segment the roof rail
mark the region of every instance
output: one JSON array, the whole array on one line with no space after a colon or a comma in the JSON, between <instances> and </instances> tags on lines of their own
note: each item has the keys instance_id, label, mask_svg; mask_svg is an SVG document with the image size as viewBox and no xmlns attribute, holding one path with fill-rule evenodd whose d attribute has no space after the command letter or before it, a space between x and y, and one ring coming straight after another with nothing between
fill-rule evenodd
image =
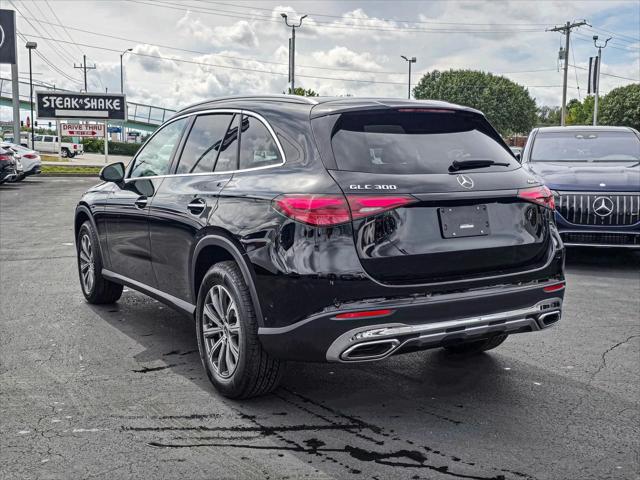
<instances>
[{"instance_id":1,"label":"roof rail","mask_svg":"<svg viewBox=\"0 0 640 480\"><path fill-rule=\"evenodd\" d=\"M285 94L268 94L264 95L240 95L224 96L198 102L179 110L179 112L202 105L228 101L235 100L248 100L271 101L276 101L292 103L314 105L318 103L317 101L310 97L306 97L302 96Z\"/></svg>"}]
</instances>

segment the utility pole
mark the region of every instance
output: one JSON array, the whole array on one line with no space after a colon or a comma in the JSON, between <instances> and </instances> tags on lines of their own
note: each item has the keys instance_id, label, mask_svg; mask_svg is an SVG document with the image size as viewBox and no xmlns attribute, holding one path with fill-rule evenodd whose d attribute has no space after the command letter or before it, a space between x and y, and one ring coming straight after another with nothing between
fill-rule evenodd
<instances>
[{"instance_id":1,"label":"utility pole","mask_svg":"<svg viewBox=\"0 0 640 480\"><path fill-rule=\"evenodd\" d=\"M292 29L292 35L289 41L289 80L291 84L291 94L295 94L295 34L296 28L300 28L303 20L308 16L304 14L300 19L298 24L289 24L287 14L281 12L281 16L284 20L286 25Z\"/></svg>"},{"instance_id":2,"label":"utility pole","mask_svg":"<svg viewBox=\"0 0 640 480\"><path fill-rule=\"evenodd\" d=\"M595 92L594 106L593 119L593 125L596 126L597 124L598 111L599 101L599 84L600 74L602 62L602 49L606 47L608 43L613 37L606 38L604 45L597 45L598 35L593 35L594 46L598 49L598 53L596 67L597 71L595 84L594 88Z\"/></svg>"},{"instance_id":3,"label":"utility pole","mask_svg":"<svg viewBox=\"0 0 640 480\"><path fill-rule=\"evenodd\" d=\"M413 57L409 58L401 54L401 58L408 62L408 70L409 68L408 75L408 99L412 98L411 97L411 67L412 63L416 63L416 57Z\"/></svg>"},{"instance_id":4,"label":"utility pole","mask_svg":"<svg viewBox=\"0 0 640 480\"><path fill-rule=\"evenodd\" d=\"M563 78L563 92L562 97L561 120L561 126L565 126L566 118L566 103L567 91L568 69L568 65L570 41L570 34L572 29L575 28L586 25L590 26L585 20L578 22L572 22L567 21L565 25L547 29L547 31L562 32L565 36L565 58Z\"/></svg>"},{"instance_id":5,"label":"utility pole","mask_svg":"<svg viewBox=\"0 0 640 480\"><path fill-rule=\"evenodd\" d=\"M86 92L88 91L87 86L87 70L95 69L97 68L95 64L92 66L87 66L86 63L86 55L83 55L83 63L77 67L74 62L74 68L78 69L82 69L84 74L84 91Z\"/></svg>"},{"instance_id":6,"label":"utility pole","mask_svg":"<svg viewBox=\"0 0 640 480\"><path fill-rule=\"evenodd\" d=\"M31 124L31 149L35 151L34 142L34 129L35 121L33 113L33 91L32 68L32 50L37 49L37 43L32 41L28 41L25 46L28 50L29 54L29 73L30 95L30 110L31 118L30 116ZM19 144L19 135L17 138ZM16 140L14 137L14 141Z\"/></svg>"}]
</instances>

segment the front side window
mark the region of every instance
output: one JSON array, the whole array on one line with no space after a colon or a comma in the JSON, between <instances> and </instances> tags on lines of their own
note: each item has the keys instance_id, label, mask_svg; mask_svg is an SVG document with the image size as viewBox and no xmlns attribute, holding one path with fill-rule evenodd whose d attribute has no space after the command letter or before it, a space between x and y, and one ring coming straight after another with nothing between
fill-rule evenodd
<instances>
[{"instance_id":1,"label":"front side window","mask_svg":"<svg viewBox=\"0 0 640 480\"><path fill-rule=\"evenodd\" d=\"M187 122L187 118L174 121L160 129L145 145L134 160L134 164L129 176L131 178L164 175L168 174L172 155L181 137L182 132Z\"/></svg>"},{"instance_id":2,"label":"front side window","mask_svg":"<svg viewBox=\"0 0 640 480\"><path fill-rule=\"evenodd\" d=\"M43 141L43 136L37 135L39 136L35 136L35 141L39 141L39 142Z\"/></svg>"},{"instance_id":3,"label":"front side window","mask_svg":"<svg viewBox=\"0 0 640 480\"><path fill-rule=\"evenodd\" d=\"M232 114L211 114L197 117L190 131L183 150L180 159L176 173L180 174L204 172L212 172L214 167L215 162L229 124L232 118Z\"/></svg>"},{"instance_id":4,"label":"front side window","mask_svg":"<svg viewBox=\"0 0 640 480\"><path fill-rule=\"evenodd\" d=\"M53 142L53 137L49 136L45 136L44 139L45 142L49 142L49 143Z\"/></svg>"},{"instance_id":5,"label":"front side window","mask_svg":"<svg viewBox=\"0 0 640 480\"><path fill-rule=\"evenodd\" d=\"M542 161L553 162L562 161L595 162L618 161L640 161L640 140L632 131L584 131L568 130L564 132L539 132L536 136L532 148L531 161Z\"/></svg>"},{"instance_id":6,"label":"front side window","mask_svg":"<svg viewBox=\"0 0 640 480\"><path fill-rule=\"evenodd\" d=\"M248 116L243 116L243 125L241 137L239 160L239 169L257 168L281 163L282 159L274 139L264 124L256 118Z\"/></svg>"}]
</instances>

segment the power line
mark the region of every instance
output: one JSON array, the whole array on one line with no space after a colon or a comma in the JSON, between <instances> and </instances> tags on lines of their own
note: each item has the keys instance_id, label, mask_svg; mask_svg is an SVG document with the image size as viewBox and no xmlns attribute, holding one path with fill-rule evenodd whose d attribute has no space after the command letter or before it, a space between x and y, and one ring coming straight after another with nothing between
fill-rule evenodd
<instances>
[{"instance_id":1,"label":"power line","mask_svg":"<svg viewBox=\"0 0 640 480\"><path fill-rule=\"evenodd\" d=\"M533 32L541 33L545 30L537 29L519 29L497 30L487 29L475 30L453 29L423 29L403 27L390 27L386 28L344 24L342 25L314 20L314 28L327 28L347 30L358 30L377 31L400 32L425 33L436 34L440 33L455 34L465 34L469 33L478 34L495 34ZM247 20L247 13L201 7L181 7L171 2L165 2L157 0L153 3L146 2L141 0L125 0L130 2L155 7L159 7L182 11L202 13L218 16L237 18ZM253 13L252 17L264 22L279 23L278 20L272 17Z\"/></svg>"},{"instance_id":2,"label":"power line","mask_svg":"<svg viewBox=\"0 0 640 480\"><path fill-rule=\"evenodd\" d=\"M600 75L612 77L622 79L628 80L636 82L640 82L640 78L635 78L618 75L601 72L600 71ZM588 68L583 67L576 65L570 65L573 67L577 69L584 70L588 70Z\"/></svg>"},{"instance_id":3,"label":"power line","mask_svg":"<svg viewBox=\"0 0 640 480\"><path fill-rule=\"evenodd\" d=\"M74 27L68 27L71 31L76 31L96 36L120 40L132 43L144 44L181 52L205 55L217 56L221 58L251 62L258 62L272 65L285 66L289 64L282 62L278 62L256 58L252 58L228 55L197 50L181 48L169 45L153 43L142 40L101 33ZM357 73L371 73L389 75L406 75L402 72L377 70L369 70L346 68L327 67L299 64L297 67L321 70L350 72ZM555 69L540 69L536 70L528 70L509 72L496 72L502 74L532 73L542 71L551 71ZM43 22L52 25L59 25L49 22Z\"/></svg>"},{"instance_id":4,"label":"power line","mask_svg":"<svg viewBox=\"0 0 640 480\"><path fill-rule=\"evenodd\" d=\"M427 21L404 20L398 19L393 19L379 18L375 18L359 19L357 20L372 21L381 21L402 23L423 24L427 25L432 24L457 25L481 25L492 26L497 25L501 26L508 25L545 26L554 25L551 23L476 23L455 22ZM253 6L249 7L242 5L235 4L224 2L205 0L192 0L198 2L203 2L209 4L215 4L247 9L252 10L259 10L271 12L275 9L257 7ZM331 18L345 19L344 15L335 15L315 13L308 13L308 15Z\"/></svg>"},{"instance_id":5,"label":"power line","mask_svg":"<svg viewBox=\"0 0 640 480\"><path fill-rule=\"evenodd\" d=\"M575 50L573 47L572 41L570 39L571 47L571 51L573 59L574 65L574 70L576 81L576 85L578 92L578 99L581 100L580 89L578 81L578 75L577 70L575 67L576 62L575 59ZM568 61L568 59L565 60Z\"/></svg>"},{"instance_id":6,"label":"power line","mask_svg":"<svg viewBox=\"0 0 640 480\"><path fill-rule=\"evenodd\" d=\"M185 59L174 57L166 57L159 55L148 54L132 51L132 55L156 59L160 60L171 61L201 66L213 67L238 71L247 71L255 73L262 73L281 76L287 76L287 72L282 72L252 68L224 65ZM345 78L306 75L298 74L299 77L323 80L376 84L399 85L406 85L406 82L383 81L376 80ZM120 52L119 50L107 47L104 47L82 43L78 43L81 46L105 51ZM533 88L557 88L561 85L523 85L524 87ZM34 35L29 35L35 38L47 38ZM63 39L59 41L65 42Z\"/></svg>"},{"instance_id":7,"label":"power line","mask_svg":"<svg viewBox=\"0 0 640 480\"><path fill-rule=\"evenodd\" d=\"M56 51L59 57L64 60L65 63L73 63L73 56L64 48L66 47L55 41L60 51ZM22 5L27 12L32 16L33 20L39 24L43 32L47 35L52 36L48 29L43 25L38 17L34 17L32 12L23 1ZM38 4L34 2L33 5L37 8L43 18L45 16ZM17 11L17 8L13 2L9 2L15 7ZM56 31L52 29L55 32Z\"/></svg>"},{"instance_id":8,"label":"power line","mask_svg":"<svg viewBox=\"0 0 640 480\"><path fill-rule=\"evenodd\" d=\"M49 61L39 50L35 49L34 51L36 55L54 71L71 81L80 84L82 83L80 81L70 76ZM21 37L25 42L28 41L28 38L20 32L17 32L17 35ZM33 37L40 38L45 38L41 37L32 35Z\"/></svg>"},{"instance_id":9,"label":"power line","mask_svg":"<svg viewBox=\"0 0 640 480\"><path fill-rule=\"evenodd\" d=\"M69 32L67 28L62 22L55 11L51 6L49 2L49 0L45 0L45 2L49 9L52 13L54 17L57 21L60 28L61 26L64 32L65 32L67 36L74 44L76 48L81 54L84 53L76 43L75 41Z\"/></svg>"}]
</instances>

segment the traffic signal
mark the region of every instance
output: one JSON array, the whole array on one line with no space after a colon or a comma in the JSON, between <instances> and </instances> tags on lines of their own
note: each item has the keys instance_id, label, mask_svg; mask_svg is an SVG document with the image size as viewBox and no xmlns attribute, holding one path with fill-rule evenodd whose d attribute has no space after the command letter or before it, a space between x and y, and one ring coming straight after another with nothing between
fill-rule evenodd
<instances>
[{"instance_id":1,"label":"traffic signal","mask_svg":"<svg viewBox=\"0 0 640 480\"><path fill-rule=\"evenodd\" d=\"M21 120L20 122L20 126L23 127L24 127L24 121Z\"/></svg>"}]
</instances>

